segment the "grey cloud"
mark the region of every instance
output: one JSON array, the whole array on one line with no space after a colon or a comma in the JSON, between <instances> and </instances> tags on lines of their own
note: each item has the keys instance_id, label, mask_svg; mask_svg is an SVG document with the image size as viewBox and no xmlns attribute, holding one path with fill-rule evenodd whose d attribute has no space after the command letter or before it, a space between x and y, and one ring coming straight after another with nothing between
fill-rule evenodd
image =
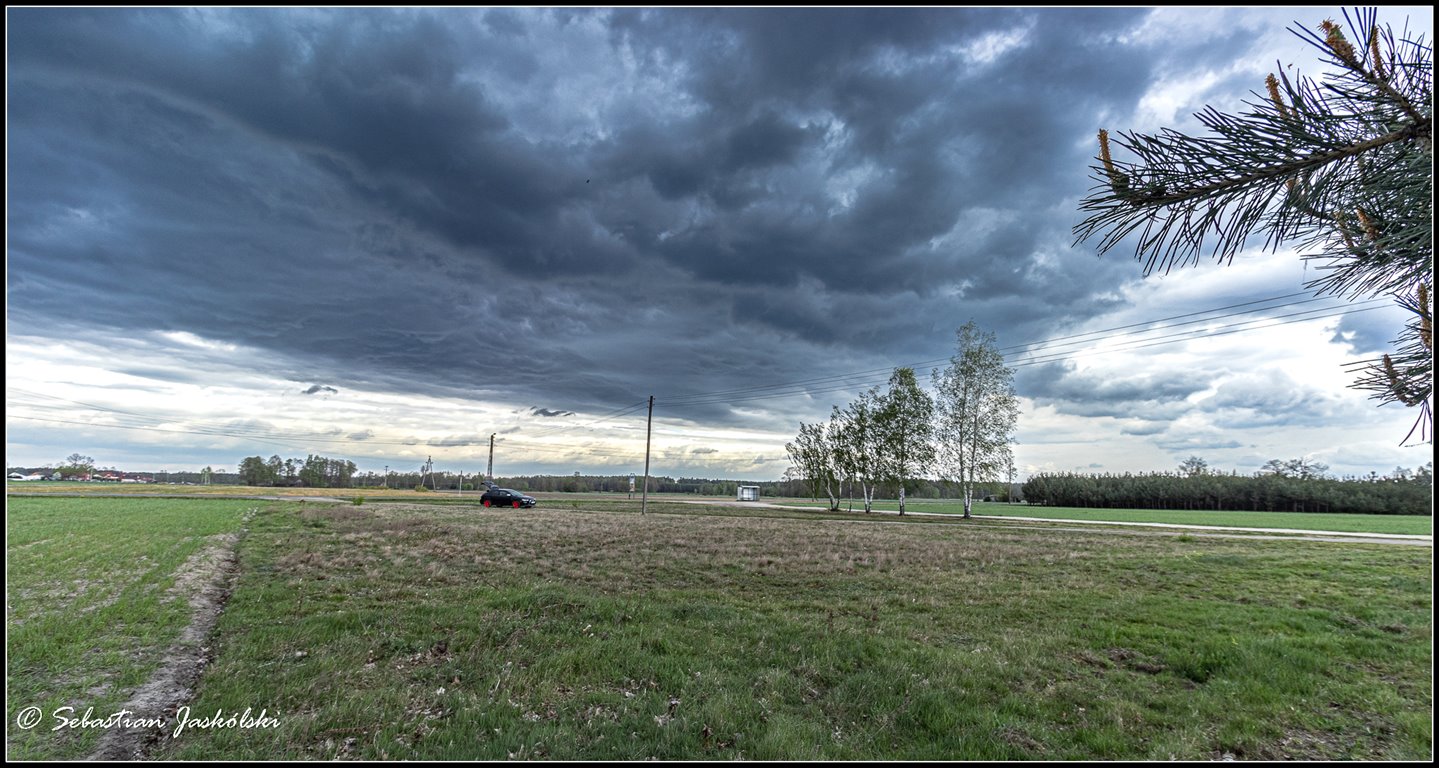
<instances>
[{"instance_id":1,"label":"grey cloud","mask_svg":"<svg viewBox=\"0 0 1439 768\"><path fill-rule=\"evenodd\" d=\"M302 394L311 395L321 393L337 394L338 390L336 388L324 385L315 384L302 392Z\"/></svg>"},{"instance_id":2,"label":"grey cloud","mask_svg":"<svg viewBox=\"0 0 1439 768\"><path fill-rule=\"evenodd\" d=\"M275 424L261 420L253 419L234 419L224 422L224 428L230 430L261 431L267 431L278 430Z\"/></svg>"},{"instance_id":3,"label":"grey cloud","mask_svg":"<svg viewBox=\"0 0 1439 768\"><path fill-rule=\"evenodd\" d=\"M426 440L424 445L435 447L460 447L488 445L489 441L487 436L482 438L463 436L449 436L451 437L437 438Z\"/></svg>"},{"instance_id":4,"label":"grey cloud","mask_svg":"<svg viewBox=\"0 0 1439 768\"><path fill-rule=\"evenodd\" d=\"M188 371L153 366L129 365L114 368L115 372L132 376L160 381L183 383L200 383L207 380L203 375Z\"/></svg>"},{"instance_id":5,"label":"grey cloud","mask_svg":"<svg viewBox=\"0 0 1439 768\"><path fill-rule=\"evenodd\" d=\"M536 406L531 408L529 412L534 415L548 418L553 417L559 417L576 415L572 411L544 409Z\"/></svg>"},{"instance_id":6,"label":"grey cloud","mask_svg":"<svg viewBox=\"0 0 1439 768\"><path fill-rule=\"evenodd\" d=\"M1072 363L1054 363L1021 370L1015 377L1020 390L1040 404L1054 405L1061 413L1085 416L1106 416L1143 419L1147 421L1168 421L1188 409L1187 397L1208 388L1213 374L1200 372L1148 374L1138 374L1122 378L1102 377L1077 371Z\"/></svg>"},{"instance_id":7,"label":"grey cloud","mask_svg":"<svg viewBox=\"0 0 1439 768\"><path fill-rule=\"evenodd\" d=\"M1228 429L1262 429L1283 425L1300 426L1318 426L1344 420L1345 415L1336 395L1298 381L1283 373L1270 372L1263 374L1250 374L1236 377L1222 384L1213 395L1203 398L1194 404L1197 411L1209 414L1211 422L1218 427Z\"/></svg>"},{"instance_id":8,"label":"grey cloud","mask_svg":"<svg viewBox=\"0 0 1439 768\"><path fill-rule=\"evenodd\" d=\"M1172 435L1167 438L1154 441L1156 445L1163 450L1176 453L1194 452L1198 451L1231 449L1244 447L1244 443L1231 439L1225 439L1216 436L1184 435Z\"/></svg>"},{"instance_id":9,"label":"grey cloud","mask_svg":"<svg viewBox=\"0 0 1439 768\"><path fill-rule=\"evenodd\" d=\"M1404 322L1409 318L1395 319L1402 316L1401 311L1359 312L1342 316L1331 340L1348 344L1359 357L1376 358L1392 349L1391 342L1398 338L1403 328Z\"/></svg>"}]
</instances>

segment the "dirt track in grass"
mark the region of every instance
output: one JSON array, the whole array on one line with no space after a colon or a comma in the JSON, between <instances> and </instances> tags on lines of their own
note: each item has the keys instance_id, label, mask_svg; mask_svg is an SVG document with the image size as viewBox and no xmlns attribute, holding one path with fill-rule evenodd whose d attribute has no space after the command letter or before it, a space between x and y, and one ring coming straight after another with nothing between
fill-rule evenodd
<instances>
[{"instance_id":1,"label":"dirt track in grass","mask_svg":"<svg viewBox=\"0 0 1439 768\"><path fill-rule=\"evenodd\" d=\"M190 557L178 570L169 597L187 600L190 606L190 622L165 655L165 662L119 709L131 711L135 720L156 721L172 724L178 708L189 701L200 674L210 657L209 640L230 591L237 569L236 549L240 535L232 533L212 536L213 543ZM149 748L165 730L137 725L129 728L116 728L106 732L89 760L129 760L144 759Z\"/></svg>"}]
</instances>

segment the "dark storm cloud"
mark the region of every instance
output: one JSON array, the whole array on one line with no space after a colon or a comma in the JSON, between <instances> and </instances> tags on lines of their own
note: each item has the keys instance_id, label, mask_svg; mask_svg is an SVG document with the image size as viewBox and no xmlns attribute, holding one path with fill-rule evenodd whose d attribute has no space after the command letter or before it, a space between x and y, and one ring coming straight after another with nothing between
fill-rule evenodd
<instances>
[{"instance_id":1,"label":"dark storm cloud","mask_svg":"<svg viewBox=\"0 0 1439 768\"><path fill-rule=\"evenodd\" d=\"M304 390L301 394L310 395L321 393L337 394L339 392L336 388L324 385L316 384Z\"/></svg>"},{"instance_id":2,"label":"dark storm cloud","mask_svg":"<svg viewBox=\"0 0 1439 768\"><path fill-rule=\"evenodd\" d=\"M1068 167L1076 181L1084 176L1085 151L1072 150L1075 114L1042 106L1072 88L1081 88L1095 109L1103 108L1109 91L1130 98L1144 86L1147 67L1140 59L1099 62L1096 52L1074 44L1073 21L1061 14L1010 13L786 12L640 14L626 26L626 40L666 51L669 59L703 27L709 43L689 52L687 73L704 99L698 112L677 125L637 125L632 140L620 142L612 173L620 177L645 173L660 197L689 199L702 221L673 231L661 246L668 259L711 281L792 283L807 273L834 290L864 286L870 291L927 290L969 279L981 291L1015 293L1027 288L1016 276L1043 238L1068 240L1068 219L1037 226L989 228L1004 235L985 242L972 238L985 217L963 221L967 209L1031 210L1037 200L1051 200L1055 169ZM745 196L756 185L743 174L720 172L738 122L758 111L788 113L792 126L806 126L799 153L785 153L785 167L763 177L766 198L758 204ZM989 67L935 55L937 46L963 46L992 31L1023 25L1030 39ZM924 247L962 223L968 225L937 255ZM850 184L852 199L838 206L825 185ZM1108 13L1106 24L1124 26L1126 16Z\"/></svg>"},{"instance_id":3,"label":"dark storm cloud","mask_svg":"<svg viewBox=\"0 0 1439 768\"><path fill-rule=\"evenodd\" d=\"M1359 312L1342 316L1332 338L1333 341L1347 343L1357 356L1372 359L1392 350L1393 343L1399 336L1403 328L1403 321L1396 321L1394 312Z\"/></svg>"},{"instance_id":4,"label":"dark storm cloud","mask_svg":"<svg viewBox=\"0 0 1439 768\"><path fill-rule=\"evenodd\" d=\"M553 410L537 407L533 407L528 411L533 415L549 418L554 417L575 416L574 412L561 410Z\"/></svg>"},{"instance_id":5,"label":"dark storm cloud","mask_svg":"<svg viewBox=\"0 0 1439 768\"><path fill-rule=\"evenodd\" d=\"M1136 418L1148 421L1166 421L1189 409L1187 397L1209 388L1212 374L1202 372L1151 374L1140 373L1122 378L1074 370L1073 363L1058 363L1023 369L1017 376L1017 388L1040 405L1052 405L1061 413L1083 416L1108 416L1120 418ZM1125 430L1127 434L1149 434L1142 431Z\"/></svg>"},{"instance_id":6,"label":"dark storm cloud","mask_svg":"<svg viewBox=\"0 0 1439 768\"><path fill-rule=\"evenodd\" d=\"M15 9L9 12L9 319L16 328L102 329L120 334L179 330L264 351L271 374L362 388L553 405L535 415L623 407L653 392L698 393L934 358L952 352L953 329L973 315L1015 344L1111 309L1116 285L1139 277L1131 263L1070 248L1073 201L1083 194L1100 116L1128 113L1150 84L1159 54L1152 46L1116 42L1147 13L1128 9L531 10ZM1146 380L1086 393L1063 378L1040 395L1103 410L1134 396L1162 405L1182 397L1188 384ZM742 423L767 406L758 401L742 416L720 402L694 406L683 415ZM840 393L817 395L809 406L824 412ZM1233 55L1226 38L1211 55Z\"/></svg>"}]
</instances>

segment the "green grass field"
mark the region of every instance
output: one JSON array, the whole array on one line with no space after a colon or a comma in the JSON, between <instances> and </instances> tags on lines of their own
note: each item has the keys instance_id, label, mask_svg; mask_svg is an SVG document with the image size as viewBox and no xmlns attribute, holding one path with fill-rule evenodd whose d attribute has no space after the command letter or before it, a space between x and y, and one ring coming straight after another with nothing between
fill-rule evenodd
<instances>
[{"instance_id":1,"label":"green grass field","mask_svg":"<svg viewBox=\"0 0 1439 768\"><path fill-rule=\"evenodd\" d=\"M14 759L53 759L85 756L94 748L100 732L90 729L67 729L53 733L40 728L25 731L15 725L21 708L38 705L45 714L65 706L111 712L127 699L128 692L145 681L162 661L163 650L176 640L190 619L190 606L173 591L192 559L218 538L238 532L244 512L256 504L237 500L195 501L160 499L46 499L10 498L7 503L7 757Z\"/></svg>"},{"instance_id":2,"label":"green grass field","mask_svg":"<svg viewBox=\"0 0 1439 768\"><path fill-rule=\"evenodd\" d=\"M810 515L659 503L643 518L622 504L500 511L453 505L262 503L240 545L239 577L214 635L213 658L192 704L195 712L267 710L279 727L194 729L159 742L151 756L160 759L708 759L1211 759L1429 759L1432 751L1432 549L1422 547L1132 536L931 519L867 524ZM36 591L67 572L34 555L16 573L15 557L43 546L114 569L120 552L171 552L151 570L169 575L183 558L173 541L234 529L246 504L221 500L180 502L117 526L109 523L128 500L12 499L10 512L11 602L19 579L30 592L21 630L46 619ZM85 693L110 664L78 665L89 645L164 645L167 630L140 635L130 625L96 624L62 654L39 643L18 644L11 609L9 757L60 757L86 754L63 735L17 731L14 711L47 689L101 711L124 697L94 698ZM60 612L69 617L107 598L87 591Z\"/></svg>"},{"instance_id":3,"label":"green grass field","mask_svg":"<svg viewBox=\"0 0 1439 768\"><path fill-rule=\"evenodd\" d=\"M1065 520L1169 523L1173 524L1330 531L1433 535L1432 517L1412 515L1379 515L1236 511L1103 509L1031 506L1015 504L975 502L973 514L984 516L1007 516ZM947 500L920 500L906 502L909 511L963 515L962 502ZM883 500L874 505L875 510L898 511L897 501ZM827 503L804 500L778 502L824 508ZM847 500L840 508L848 509Z\"/></svg>"}]
</instances>

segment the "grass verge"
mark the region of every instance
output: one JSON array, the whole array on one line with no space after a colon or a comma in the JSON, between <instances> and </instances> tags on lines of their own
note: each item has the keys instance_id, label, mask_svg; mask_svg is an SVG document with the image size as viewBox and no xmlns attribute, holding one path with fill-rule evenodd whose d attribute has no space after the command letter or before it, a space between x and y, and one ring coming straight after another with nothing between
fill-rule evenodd
<instances>
[{"instance_id":1,"label":"grass verge","mask_svg":"<svg viewBox=\"0 0 1439 768\"><path fill-rule=\"evenodd\" d=\"M1327 531L1433 535L1433 517L1414 515L1378 515L1243 511L1101 509L1034 506L976 502L973 513L977 515L1027 517L1058 520L1078 520L1168 523L1173 524ZM962 502L921 500L907 502L908 511L954 515L963 515ZM875 510L898 511L897 502L883 501L875 505ZM823 508L828 505L799 499L794 505Z\"/></svg>"}]
</instances>

